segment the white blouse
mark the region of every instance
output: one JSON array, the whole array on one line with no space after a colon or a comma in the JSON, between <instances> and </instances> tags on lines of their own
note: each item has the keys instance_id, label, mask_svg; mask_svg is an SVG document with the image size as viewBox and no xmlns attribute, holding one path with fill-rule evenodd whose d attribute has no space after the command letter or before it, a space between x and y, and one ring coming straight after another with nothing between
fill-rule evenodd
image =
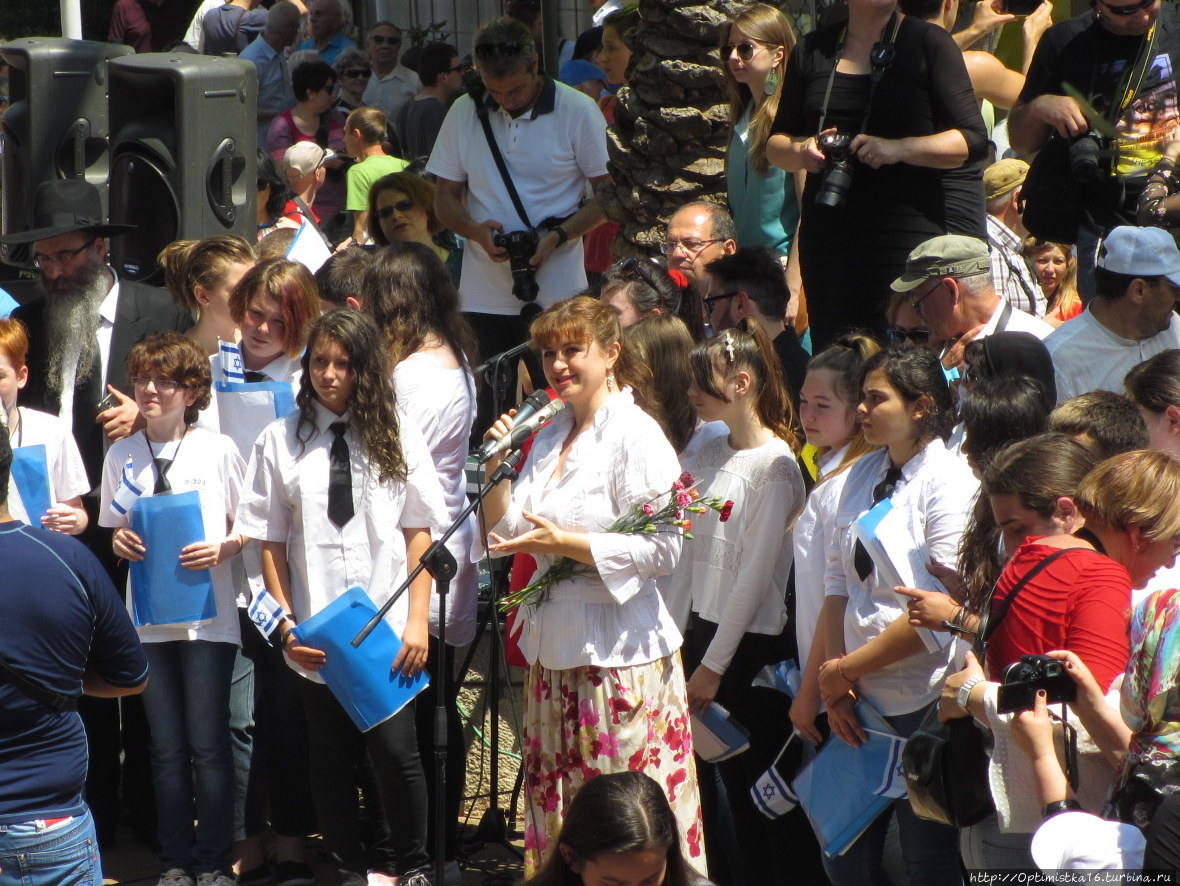
<instances>
[{"instance_id":1,"label":"white blouse","mask_svg":"<svg viewBox=\"0 0 1180 886\"><path fill-rule=\"evenodd\" d=\"M50 485L50 497L53 504L86 495L91 487L79 450L66 422L56 416L24 407L18 407L20 419L18 427L10 442L13 447L44 445ZM28 523L28 515L16 485L13 481L9 486L8 506L10 515L15 519Z\"/></svg>"},{"instance_id":2,"label":"white blouse","mask_svg":"<svg viewBox=\"0 0 1180 886\"><path fill-rule=\"evenodd\" d=\"M410 422L402 428L401 442L408 471L406 482L381 482L373 471L351 426L345 434L350 456L354 517L338 529L327 517L330 450L334 437L328 426L349 416L337 416L316 402L312 436L302 447L296 438L298 411L268 425L253 447L234 530L253 539L286 543L293 615L300 623L355 586L361 587L379 608L407 577L406 548L403 528L429 528L433 537L447 524L446 510L430 456L417 429ZM408 619L409 593L403 593L385 618L400 637ZM322 683L319 676L294 668L308 678Z\"/></svg>"},{"instance_id":3,"label":"white blouse","mask_svg":"<svg viewBox=\"0 0 1180 886\"><path fill-rule=\"evenodd\" d=\"M836 512L835 526L825 572L825 594L849 597L844 621L846 650L851 652L878 636L893 621L907 612L901 598L882 581L875 568L864 582L858 577L854 561L856 544L853 523L872 506L872 489L884 479L890 462L887 449L864 456L850 469ZM923 540L929 557L951 569L956 565L960 540L979 485L964 461L947 450L942 440L936 438L902 467L902 476L892 497L893 506L906 515L912 537ZM923 650L858 679L857 690L883 715L890 716L917 711L936 699L959 645L955 641L934 653Z\"/></svg>"},{"instance_id":4,"label":"white blouse","mask_svg":"<svg viewBox=\"0 0 1180 886\"><path fill-rule=\"evenodd\" d=\"M793 535L795 579L795 627L800 669L805 668L819 624L820 614L824 600L824 581L827 553L832 538L836 511L849 471L843 471L826 478L827 473L840 465L848 448L847 444L842 449L828 454L818 466L821 478L810 494L795 527Z\"/></svg>"},{"instance_id":5,"label":"white blouse","mask_svg":"<svg viewBox=\"0 0 1180 886\"><path fill-rule=\"evenodd\" d=\"M533 528L521 513L525 511L546 517L565 530L589 533L591 553L598 575L577 576L552 587L549 599L535 607L522 607L521 648L527 660L555 670L591 665L607 667L639 665L667 657L680 648L682 639L656 587L656 576L672 573L683 542L679 533L623 534L602 531L621 515L669 491L680 472L676 455L656 421L636 405L629 388L608 398L569 451L560 480L551 481L563 442L573 427L572 411L562 412L537 435L522 477L515 483L508 512L491 531L510 539ZM536 576L542 575L556 558L538 555Z\"/></svg>"},{"instance_id":6,"label":"white blouse","mask_svg":"<svg viewBox=\"0 0 1180 886\"><path fill-rule=\"evenodd\" d=\"M436 351L420 351L409 356L394 368L393 376L398 408L402 416L416 425L427 442L451 522L466 505L466 481L465 472L471 429L476 417L475 387L471 372L467 367L448 367L441 365ZM473 513L461 528L448 540L447 547L457 561L457 572L450 585L447 600L447 644L454 646L466 645L475 639L479 568L468 557L477 524ZM437 637L439 600L437 593L431 593L430 632Z\"/></svg>"},{"instance_id":7,"label":"white blouse","mask_svg":"<svg viewBox=\"0 0 1180 886\"><path fill-rule=\"evenodd\" d=\"M804 504L804 482L793 452L786 442L776 438L763 445L747 450L734 450L724 435L703 444L691 472L703 497L715 496L734 502L731 518L723 524L713 512L699 515L672 579L668 597L678 618L688 608L719 627L701 662L716 673L724 673L746 632L777 636L787 623L785 593L792 560L791 530Z\"/></svg>"}]
</instances>

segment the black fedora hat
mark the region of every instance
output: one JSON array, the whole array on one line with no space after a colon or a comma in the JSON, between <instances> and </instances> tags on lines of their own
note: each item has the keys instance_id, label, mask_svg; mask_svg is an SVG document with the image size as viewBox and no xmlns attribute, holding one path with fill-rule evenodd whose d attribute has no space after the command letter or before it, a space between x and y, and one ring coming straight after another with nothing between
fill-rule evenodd
<instances>
[{"instance_id":1,"label":"black fedora hat","mask_svg":"<svg viewBox=\"0 0 1180 886\"><path fill-rule=\"evenodd\" d=\"M33 223L30 229L0 237L0 243L11 244L22 244L47 239L71 232L83 230L90 231L99 236L118 235L135 229L135 225L105 224L103 220L100 195L95 186L81 179L66 179L44 182L39 185L35 194Z\"/></svg>"}]
</instances>

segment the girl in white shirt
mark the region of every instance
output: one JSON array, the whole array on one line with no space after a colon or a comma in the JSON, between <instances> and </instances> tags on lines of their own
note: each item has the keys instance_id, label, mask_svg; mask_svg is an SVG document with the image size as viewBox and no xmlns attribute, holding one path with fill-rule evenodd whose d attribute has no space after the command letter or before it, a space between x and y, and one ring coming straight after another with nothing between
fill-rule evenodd
<instances>
[{"instance_id":1,"label":"girl in white shirt","mask_svg":"<svg viewBox=\"0 0 1180 886\"><path fill-rule=\"evenodd\" d=\"M467 504L465 471L471 430L476 414L475 385L471 368L479 353L475 337L460 310L459 294L447 268L432 249L420 243L396 240L377 254L364 277L362 287L364 308L384 334L393 367L393 379L399 414L415 424L429 443L432 461L443 488L449 519L453 521ZM465 783L465 743L457 704L458 688L454 681L454 649L475 640L478 572L469 555L475 532L474 515L446 543L458 565L446 598L446 651L438 649L439 596L431 593L429 672L433 682L417 699L419 753L429 759L434 747L435 692L442 685L448 728L446 788L446 861L449 867L456 860L458 819ZM432 805L436 801L431 768L427 769Z\"/></svg>"},{"instance_id":2,"label":"girl in white shirt","mask_svg":"<svg viewBox=\"0 0 1180 886\"><path fill-rule=\"evenodd\" d=\"M848 597L842 626L847 656L829 647L818 678L830 725L838 738L856 746L867 739L853 708L854 696L871 704L901 737L907 737L918 727L954 665L955 643L931 653L908 623L903 599L885 582L855 538L853 523L879 501L890 498L918 546L913 552L890 549L891 556L954 565L964 525L979 486L966 464L943 444L953 425L953 400L937 358L924 348L889 348L867 360L858 411L865 440L882 448L852 466L836 510L835 527L825 575L826 594ZM918 886L953 886L961 882L958 855L958 830L916 817L906 798L891 804L911 885ZM823 861L834 886L875 882L883 845L891 815L884 811L843 855Z\"/></svg>"},{"instance_id":3,"label":"girl in white shirt","mask_svg":"<svg viewBox=\"0 0 1180 886\"><path fill-rule=\"evenodd\" d=\"M364 588L379 607L402 582L430 545L432 531L446 524L446 511L429 452L413 425L397 418L383 340L372 319L347 307L327 313L312 325L295 412L271 424L253 446L245 490L235 529L261 540L263 574L267 587L289 615L280 626L288 662L305 678L298 687L306 714L311 756L311 793L327 847L342 862L341 883L363 884L371 864L360 838L354 773L367 751L375 767L396 859L397 874L403 886L426 886L429 861L426 839L426 793L416 740L414 702L363 734L316 674L327 658L322 650L293 642L291 627L311 617L354 586ZM403 646L390 667L412 677L425 666L427 656L430 573L423 571L386 615ZM339 478L346 457L348 482L337 486L332 477Z\"/></svg>"},{"instance_id":4,"label":"girl in white shirt","mask_svg":"<svg viewBox=\"0 0 1180 886\"><path fill-rule=\"evenodd\" d=\"M599 300L584 295L551 306L532 323L530 334L541 355L548 381L568 407L537 434L521 479L497 486L483 501L493 550L502 555L524 552L537 557L538 576L563 555L595 568L550 586L548 600L521 607L521 649L530 663L525 688L525 768L529 805L525 821L526 870L531 876L550 847L569 801L584 781L600 773L639 769L658 781L674 807L691 865L704 866L699 804L683 677L678 654L682 639L656 587L656 577L671 572L682 547L679 533L623 534L602 531L620 516L670 490L680 471L674 452L656 422L637 405L646 373L625 346L616 315ZM513 421L507 413L488 430L488 440L507 434ZM501 457L488 461L489 472L498 467Z\"/></svg>"},{"instance_id":5,"label":"girl in white shirt","mask_svg":"<svg viewBox=\"0 0 1180 886\"><path fill-rule=\"evenodd\" d=\"M717 765L727 790L746 876L750 882L781 882L788 878L787 858L768 841L787 823L764 818L754 806L747 789L771 763L785 736L781 727L787 716L787 700L776 692L752 687L753 678L766 664L775 664L790 655L786 593L792 558L791 530L805 502L804 482L796 460L795 418L771 341L757 321L747 317L692 352L689 398L701 420L724 422L729 432L702 445L690 470L701 494L735 502L728 522L701 518L693 528L694 539L686 544L668 591L674 614L687 613L684 654L690 710L703 713L715 699L750 730L750 749L744 754ZM706 821L712 820L706 803Z\"/></svg>"},{"instance_id":6,"label":"girl in white shirt","mask_svg":"<svg viewBox=\"0 0 1180 886\"><path fill-rule=\"evenodd\" d=\"M85 530L90 521L80 499L91 487L76 443L65 422L53 415L17 406L18 391L25 386L28 376L26 361L29 343L25 328L17 319L0 319L0 408L13 448L43 445L53 502L40 521L40 528L77 536ZM29 516L15 481L10 484L8 504L13 519L29 522Z\"/></svg>"},{"instance_id":7,"label":"girl in white shirt","mask_svg":"<svg viewBox=\"0 0 1180 886\"><path fill-rule=\"evenodd\" d=\"M235 652L240 640L229 559L240 552L246 539L227 530L238 501L244 465L231 439L193 427L198 411L210 402L208 359L192 340L176 332L156 334L133 346L127 359L136 402L146 424L144 430L112 444L104 463L99 525L114 527L113 550L122 559L141 562L148 552L141 537L127 526L136 507L156 494L197 491L206 539L183 547L178 564L187 570L211 570L216 616L193 622L138 627L152 670L143 703L152 735L151 752L154 788L159 799L158 822L162 874L160 882L173 886L190 886L196 879L204 886L232 886L231 852L234 782L229 725L229 692ZM128 509L124 477L130 471L131 485L143 492Z\"/></svg>"},{"instance_id":8,"label":"girl in white shirt","mask_svg":"<svg viewBox=\"0 0 1180 886\"><path fill-rule=\"evenodd\" d=\"M795 626L799 663L803 669L799 693L792 702L790 715L793 726L815 745L823 739L815 723L821 704L818 683L819 666L827 659L823 625L832 624L838 632L838 648L843 650L842 629L845 596L824 597L826 556L834 528L835 511L850 467L862 456L875 449L862 435L857 412L865 361L881 349L875 340L864 334L849 334L838 337L830 346L812 358L800 394L800 419L808 443L817 448L818 479L796 524L793 539L795 575Z\"/></svg>"}]
</instances>

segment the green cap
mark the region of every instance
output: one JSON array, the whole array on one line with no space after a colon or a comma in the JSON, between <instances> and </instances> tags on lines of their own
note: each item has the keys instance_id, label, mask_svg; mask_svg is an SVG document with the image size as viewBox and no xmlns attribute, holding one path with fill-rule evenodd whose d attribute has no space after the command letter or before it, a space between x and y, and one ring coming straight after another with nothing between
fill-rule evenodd
<instances>
[{"instance_id":1,"label":"green cap","mask_svg":"<svg viewBox=\"0 0 1180 886\"><path fill-rule=\"evenodd\" d=\"M909 291L931 277L966 277L990 271L990 261L988 247L985 241L961 235L942 235L928 240L916 247L907 258L904 274L892 283L892 290L902 292Z\"/></svg>"}]
</instances>

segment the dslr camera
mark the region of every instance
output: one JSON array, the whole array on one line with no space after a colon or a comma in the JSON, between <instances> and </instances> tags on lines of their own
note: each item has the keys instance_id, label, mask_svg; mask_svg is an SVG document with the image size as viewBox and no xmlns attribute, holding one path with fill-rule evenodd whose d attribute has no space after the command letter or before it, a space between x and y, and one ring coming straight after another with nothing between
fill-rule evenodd
<instances>
[{"instance_id":1,"label":"dslr camera","mask_svg":"<svg viewBox=\"0 0 1180 886\"><path fill-rule=\"evenodd\" d=\"M1071 174L1075 181L1083 184L1097 182L1104 174L1101 158L1109 155L1107 140L1093 129L1071 140L1068 150L1068 157Z\"/></svg>"},{"instance_id":2,"label":"dslr camera","mask_svg":"<svg viewBox=\"0 0 1180 886\"><path fill-rule=\"evenodd\" d=\"M1005 713L1029 709L1033 706L1037 690L1045 690L1048 704L1074 702L1077 695L1077 687L1062 662L1042 655L1026 655L1005 669L1003 680L998 692L998 712Z\"/></svg>"},{"instance_id":3,"label":"dslr camera","mask_svg":"<svg viewBox=\"0 0 1180 886\"><path fill-rule=\"evenodd\" d=\"M513 283L512 290L513 295L522 302L531 303L535 301L539 293L539 287L536 281L536 269L530 263L540 239L538 231L531 229L502 233L494 233L493 242L496 247L505 249L508 254Z\"/></svg>"},{"instance_id":4,"label":"dslr camera","mask_svg":"<svg viewBox=\"0 0 1180 886\"><path fill-rule=\"evenodd\" d=\"M818 144L825 157L827 165L821 177L820 188L816 198L817 204L834 209L843 208L852 179L853 169L850 150L852 134L838 132L824 134L817 137Z\"/></svg>"}]
</instances>

